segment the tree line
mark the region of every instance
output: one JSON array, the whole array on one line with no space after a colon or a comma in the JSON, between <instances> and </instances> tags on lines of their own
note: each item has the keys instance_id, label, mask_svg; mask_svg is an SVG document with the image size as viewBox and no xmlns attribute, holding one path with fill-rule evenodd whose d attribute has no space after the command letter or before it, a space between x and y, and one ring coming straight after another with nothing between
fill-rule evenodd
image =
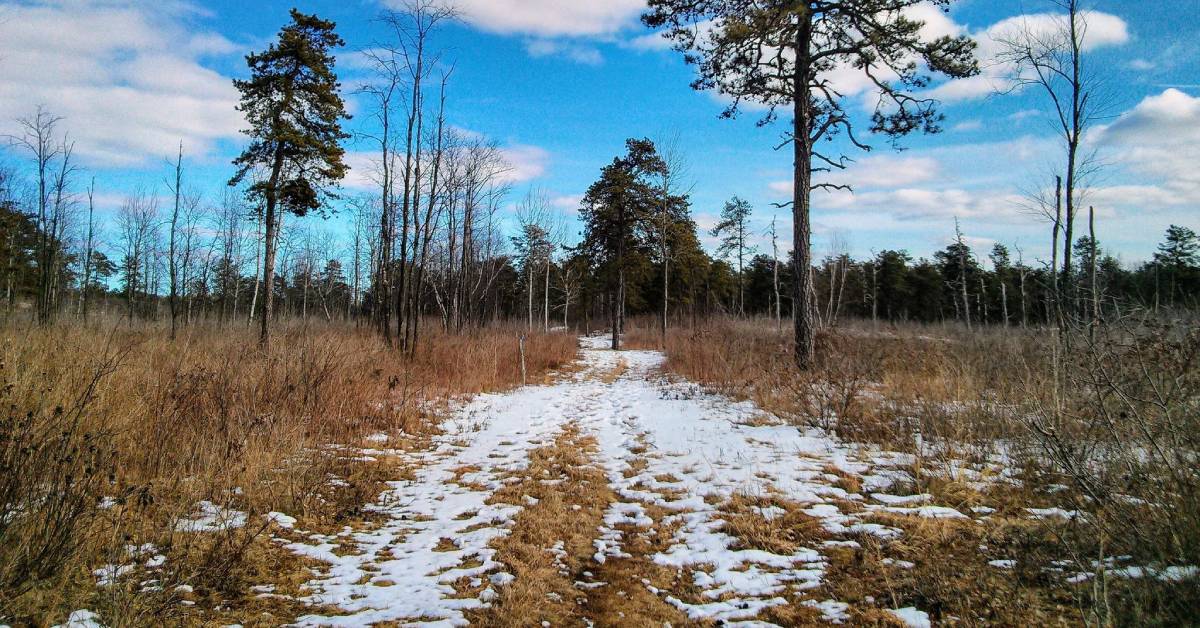
<instances>
[{"instance_id":1,"label":"tree line","mask_svg":"<svg viewBox=\"0 0 1200 628\"><path fill-rule=\"evenodd\" d=\"M764 124L773 121L778 109L799 103L785 141L797 151L792 237L754 226L752 205L736 196L727 202L711 235L720 241L713 255L705 251L692 216L686 160L672 139L633 138L600 172L581 201L579 242L543 194L531 189L517 204L517 229L510 233L503 221L512 196L510 168L496 142L456 129L445 116L454 67L432 43L439 27L455 19L454 11L430 0L416 0L379 18L384 35L364 53L371 77L353 89L366 100L367 129L351 135L334 53L344 45L332 22L296 11L266 50L247 56L249 78L236 81L249 139L220 198L204 198L191 183L186 146L179 145L160 186L126 195L113 221L96 220L96 182L78 166L65 122L42 106L19 122L8 143L30 165L23 177L10 167L0 168L0 238L6 313L28 307L40 324L102 308L136 319L168 319L172 333L197 320L256 323L267 346L272 322L282 317L344 319L375 328L385 343L414 351L429 320L455 334L499 319L524 318L528 327L610 327L616 347L627 316L653 313L664 336L668 325L715 314L771 316L794 327L800 363L808 360L813 330L847 317L975 324L1041 325L1096 318L1125 306L1174 307L1195 305L1198 279L1196 235L1173 225L1152 261L1126 269L1090 235L1075 238L1079 176L1058 177L1053 197L1038 198L1040 210L1053 224L1053 258L1048 262L1028 261L1016 247L973 252L956 226L952 243L928 259L891 249L857 261L844 252L815 260L807 225L810 190L841 185L821 181L821 174L847 167L846 155L820 152L817 141L839 136L866 150L825 71L845 63L890 69L872 79L884 97L867 130L893 140L913 132L938 132L941 118L935 102L913 95L935 73L958 78L976 73L972 42L960 37L925 41L902 9L912 3L837 2L773 9L714 2L652 1L644 22L665 32L699 69L696 88L717 89L735 97L727 117L745 100L769 105ZM348 194L338 185L348 174L344 144L352 136L372 154L366 174L375 190ZM1007 45L1015 64L1061 63L1057 76L1080 63L1078 56L1056 56L1019 37ZM1077 135L1090 118L1083 103L1061 113L1070 169L1079 168ZM1088 84L1081 80L1062 85L1046 79L1047 94L1063 89L1087 103ZM336 211L347 227L336 233L304 217ZM697 40L692 26L699 20L716 20L713 38ZM1068 25L1062 41L1080 43ZM1070 2L1070 25L1081 19ZM753 244L770 241L770 255ZM745 55L769 48L775 56Z\"/></svg>"}]
</instances>

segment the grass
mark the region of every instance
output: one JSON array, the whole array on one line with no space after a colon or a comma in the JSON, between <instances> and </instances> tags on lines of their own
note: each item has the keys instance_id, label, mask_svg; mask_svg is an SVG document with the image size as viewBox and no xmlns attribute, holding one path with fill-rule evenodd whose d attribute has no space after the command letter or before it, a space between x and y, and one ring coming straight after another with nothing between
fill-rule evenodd
<instances>
[{"instance_id":1,"label":"grass","mask_svg":"<svg viewBox=\"0 0 1200 628\"><path fill-rule=\"evenodd\" d=\"M663 343L650 321L632 321L625 343L631 347L655 348L665 343L668 371L727 396L751 400L775 416L802 429L820 428L847 441L872 444L913 455L912 485L896 489L933 494L936 503L968 511L974 505L997 509L985 521L968 523L879 515L878 520L905 530L901 541L863 543L863 549L835 549L829 587L832 597L853 603L854 623L877 623L862 601L886 591L892 606L915 605L937 617L976 623L1188 624L1199 601L1196 579L1177 581L1109 576L1123 566L1200 566L1200 472L1194 464L1200 445L1200 333L1188 322L1132 316L1059 336L1055 330L987 327L970 330L954 325L875 325L859 322L818 334L816 367L803 373L793 366L789 333L768 320L714 320L695 327L673 329ZM790 532L733 520L730 532L750 543L781 542ZM1027 507L1056 507L1085 513L1076 520L1030 520ZM1092 580L1072 585L1054 571L1058 560L1070 560L1073 570L1096 573ZM907 558L914 566L903 570L879 563L882 556ZM1017 568L1004 571L987 562L1019 556ZM984 486L963 475L964 465L984 471ZM1013 481L1000 481L995 472L1008 469Z\"/></svg>"},{"instance_id":2,"label":"grass","mask_svg":"<svg viewBox=\"0 0 1200 628\"><path fill-rule=\"evenodd\" d=\"M970 514L975 506L994 510L973 520L938 520L884 513L863 514L865 519L904 530L896 540L857 537L858 546L821 546L828 534L797 505L779 496L737 496L719 505L724 528L741 546L782 553L819 545L829 564L824 584L764 613L763 619L790 626L820 621L806 600L846 601L854 625L896 625L887 609L914 605L938 620L970 624L1188 624L1200 600L1196 582L1110 576L1131 565L1158 569L1200 564L1200 482L1195 465L1200 408L1200 332L1169 322L1143 320L1059 338L1053 331L855 324L820 334L817 367L804 373L792 366L789 338L770 321L718 321L672 330L665 343L667 371L732 397L752 400L766 412L754 421L785 422L912 455L911 481L891 489L895 494L930 493L934 502ZM0 621L16 625L60 623L74 608L96 609L108 624L281 624L313 610L299 601L316 565L294 556L271 539L294 535L263 517L273 510L297 517L302 529L326 533L375 525L368 505L390 481L412 473L397 457L361 454L361 448L383 449L372 435L386 433L388 450L425 447L449 398L520 385L519 327L500 326L462 335L433 332L412 358L386 348L371 331L350 326L283 324L270 353L261 352L250 329L194 325L172 343L161 328L102 321L86 326L0 329ZM554 442L531 451L529 470L516 474L493 499L526 504L509 534L496 542L497 558L517 579L469 619L480 625L572 624L591 617L601 625L685 625L687 619L645 584L699 602L691 575L655 565L650 557L670 546L675 532L655 505L645 507L654 529L622 528L629 557L595 564L593 540L613 495L589 437L570 425ZM526 339L526 377L535 383L570 364L577 352L573 336L533 334ZM203 501L245 516L244 525L200 533L176 529ZM632 321L625 345L658 349L657 330ZM1032 519L1028 507L1076 509L1085 515L1071 520ZM838 487L855 494L864 490L853 475L827 468ZM96 570L131 566L110 584L98 587ZM612 383L629 368L620 360L596 379ZM1095 577L1073 585L1064 576L1091 571ZM860 501L838 501L843 512L864 510ZM470 582L460 582L460 595L478 594ZM760 515L766 506L783 512L769 519ZM984 483L962 469L983 470Z\"/></svg>"},{"instance_id":3,"label":"grass","mask_svg":"<svg viewBox=\"0 0 1200 628\"><path fill-rule=\"evenodd\" d=\"M407 473L387 457L370 460L334 445L364 446L367 435L388 432L392 448L418 447L436 427L438 403L454 396L519 386L518 329L502 326L460 335L432 332L411 359L385 347L370 331L345 325L281 325L270 353L260 351L250 328L196 325L171 342L162 327L102 322L33 329L11 325L0 329L0 607L4 621L20 624L61 622L75 608L93 608L113 624L175 622L185 617L246 616L243 611L269 605L281 622L292 617L297 605L255 596L249 586L269 584L295 592L308 567L275 546L264 512L280 511L299 518L304 530L331 530L369 518L362 506L376 499L384 483ZM534 378L571 361L577 352L573 336L532 334L526 341L526 369ZM246 515L245 525L207 533L176 531L176 522L194 512L202 500ZM147 546L166 559L161 564L137 567L109 586L97 587L94 569L134 562L126 548Z\"/></svg>"}]
</instances>

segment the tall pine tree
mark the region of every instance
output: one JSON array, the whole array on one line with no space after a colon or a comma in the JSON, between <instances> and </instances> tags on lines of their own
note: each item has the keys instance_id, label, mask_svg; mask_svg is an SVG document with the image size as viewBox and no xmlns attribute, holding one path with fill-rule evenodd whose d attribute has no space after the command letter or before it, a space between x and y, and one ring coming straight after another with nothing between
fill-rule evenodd
<instances>
[{"instance_id":1,"label":"tall pine tree","mask_svg":"<svg viewBox=\"0 0 1200 628\"><path fill-rule=\"evenodd\" d=\"M269 348L269 328L272 310L276 240L281 210L298 216L321 209L323 197L332 195L328 189L343 179L347 171L340 141L350 136L341 129L342 120L348 119L335 70L332 49L345 43L334 31L335 23L292 9L292 23L282 28L276 41L266 51L246 56L251 75L248 80L234 80L235 87L241 92L240 109L245 115L250 127L245 131L252 141L233 163L239 168L229 185L238 185L249 176L257 177L248 188L250 195L261 204L265 226L263 280L264 289L260 341L264 349Z\"/></svg>"},{"instance_id":2,"label":"tall pine tree","mask_svg":"<svg viewBox=\"0 0 1200 628\"><path fill-rule=\"evenodd\" d=\"M584 237L578 249L587 254L594 268L606 283L612 328L612 349L619 349L623 322L627 275L631 252L646 250L651 236L651 222L659 205L660 188L654 184L653 178L664 173L666 165L649 139L631 139L626 142L627 153L602 169L600 178L590 186L583 200L580 214L585 226Z\"/></svg>"},{"instance_id":3,"label":"tall pine tree","mask_svg":"<svg viewBox=\"0 0 1200 628\"><path fill-rule=\"evenodd\" d=\"M811 189L832 184L812 182L813 173L846 167L845 156L815 147L840 134L855 148L869 149L855 130L854 118L843 105L845 97L833 83L835 70L858 70L878 94L869 130L895 139L915 131L937 132L941 118L934 101L918 93L929 85L934 72L960 78L978 73L973 41L966 36L925 38L922 21L912 17L921 4L946 9L953 0L767 0L760 2L717 0L651 0L642 22L661 31L699 72L694 89L714 89L733 100L724 115L731 118L746 101L769 107L764 123L774 120L779 109L789 110L794 120L787 136L794 152L793 211L795 334L795 358L801 369L811 366L814 349L814 324L811 279L811 229L809 211Z\"/></svg>"}]
</instances>

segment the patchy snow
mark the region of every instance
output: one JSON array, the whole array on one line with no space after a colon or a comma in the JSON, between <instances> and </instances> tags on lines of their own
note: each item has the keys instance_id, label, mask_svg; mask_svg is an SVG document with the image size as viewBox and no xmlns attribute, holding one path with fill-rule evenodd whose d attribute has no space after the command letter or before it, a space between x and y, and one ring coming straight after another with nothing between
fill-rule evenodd
<instances>
[{"instance_id":1,"label":"patchy snow","mask_svg":"<svg viewBox=\"0 0 1200 628\"><path fill-rule=\"evenodd\" d=\"M108 564L92 571L96 578L98 586L103 587L110 586L117 583L119 579L126 575L134 569L135 565L122 565Z\"/></svg>"},{"instance_id":2,"label":"patchy snow","mask_svg":"<svg viewBox=\"0 0 1200 628\"><path fill-rule=\"evenodd\" d=\"M888 611L895 616L902 622L911 628L930 628L932 624L929 618L928 614L913 607L907 607L899 609L892 609Z\"/></svg>"},{"instance_id":3,"label":"patchy snow","mask_svg":"<svg viewBox=\"0 0 1200 628\"><path fill-rule=\"evenodd\" d=\"M1051 508L1025 508L1033 518L1042 519L1073 519L1080 516L1079 511L1071 510L1066 510L1056 507Z\"/></svg>"},{"instance_id":4,"label":"patchy snow","mask_svg":"<svg viewBox=\"0 0 1200 628\"><path fill-rule=\"evenodd\" d=\"M820 611L824 620L830 623L837 624L842 624L849 620L849 605L845 603L834 600L826 600L818 602L813 600L808 600L804 604Z\"/></svg>"},{"instance_id":5,"label":"patchy snow","mask_svg":"<svg viewBox=\"0 0 1200 628\"><path fill-rule=\"evenodd\" d=\"M597 439L598 460L619 500L609 505L594 541L596 563L623 559L630 536L656 534L659 527L672 526L675 535L667 549L649 557L655 564L676 569L690 585L681 591L655 589L648 580L642 585L694 621L727 622L754 620L764 609L788 603L787 597L821 586L827 563L818 548L856 545L855 536L898 537L903 531L869 520L877 512L895 512L917 516L966 518L956 510L931 504L929 495L897 496L885 492L895 484L911 482L912 456L844 443L822 432L785 425L752 404L705 393L693 384L672 382L657 373L664 355L650 351L609 351L607 337L582 338L582 368L550 385L524 387L508 393L483 395L454 406L428 452L393 452L415 469L412 479L394 481L372 508L383 521L370 529L327 535L292 532L284 544L296 553L328 563L328 568L308 585L307 603L337 606L340 614L301 616L298 625L351 626L387 622L465 625L464 611L485 606L515 577L497 562L492 543L510 533L515 516L535 499L499 504L494 497L508 474L526 469L530 450L550 444L568 423ZM801 547L783 554L747 547L727 531L725 501L738 494L770 504L773 495L801 505L803 512L818 519L835 538L817 548ZM810 601L831 622L847 620L847 606L836 600ZM877 505L838 486L840 475L858 478ZM754 505L752 510L767 521L787 512L776 505ZM576 585L581 591L606 586L586 571ZM475 598L457 591L453 585L459 581L485 587ZM844 512L834 502L860 502L862 511ZM914 609L901 609L897 617L925 617ZM563 547L547 538L548 551Z\"/></svg>"},{"instance_id":6,"label":"patchy snow","mask_svg":"<svg viewBox=\"0 0 1200 628\"><path fill-rule=\"evenodd\" d=\"M246 513L220 506L208 501L202 501L197 504L196 509L190 516L177 520L175 524L175 531L192 533L214 532L243 527L246 522Z\"/></svg>"},{"instance_id":7,"label":"patchy snow","mask_svg":"<svg viewBox=\"0 0 1200 628\"><path fill-rule=\"evenodd\" d=\"M265 517L268 521L273 523L278 526L285 529L293 529L298 519L283 513L273 511L266 514Z\"/></svg>"},{"instance_id":8,"label":"patchy snow","mask_svg":"<svg viewBox=\"0 0 1200 628\"><path fill-rule=\"evenodd\" d=\"M933 499L932 495L926 494L922 494L903 496L899 496L881 493L872 493L871 498L884 504L891 506L905 506L915 504L923 504L927 503Z\"/></svg>"},{"instance_id":9,"label":"patchy snow","mask_svg":"<svg viewBox=\"0 0 1200 628\"><path fill-rule=\"evenodd\" d=\"M1012 569L1016 566L1017 562L1016 560L1008 559L999 559L997 560L992 560L988 561L988 564L993 567L1003 569Z\"/></svg>"},{"instance_id":10,"label":"patchy snow","mask_svg":"<svg viewBox=\"0 0 1200 628\"><path fill-rule=\"evenodd\" d=\"M867 508L870 511L889 512L888 513L939 519L968 519L968 517L957 510L949 507L941 506L928 506L910 507L888 506L882 507L874 505L868 505Z\"/></svg>"},{"instance_id":11,"label":"patchy snow","mask_svg":"<svg viewBox=\"0 0 1200 628\"><path fill-rule=\"evenodd\" d=\"M99 615L92 611L85 609L81 609L72 612L65 623L57 625L53 628L104 628L104 626L100 621Z\"/></svg>"}]
</instances>

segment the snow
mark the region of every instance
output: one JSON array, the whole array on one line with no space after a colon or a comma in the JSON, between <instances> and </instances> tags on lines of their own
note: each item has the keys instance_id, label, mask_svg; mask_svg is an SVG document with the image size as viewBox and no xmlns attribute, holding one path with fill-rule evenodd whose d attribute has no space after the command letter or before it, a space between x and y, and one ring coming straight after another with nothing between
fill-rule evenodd
<instances>
[{"instance_id":1,"label":"snow","mask_svg":"<svg viewBox=\"0 0 1200 628\"><path fill-rule=\"evenodd\" d=\"M181 518L175 522L175 531L197 533L214 532L243 527L246 522L246 513L226 508L215 504L209 501L202 501L197 504L195 512L187 518Z\"/></svg>"},{"instance_id":2,"label":"snow","mask_svg":"<svg viewBox=\"0 0 1200 628\"><path fill-rule=\"evenodd\" d=\"M117 583L118 580L130 572L134 569L134 565L123 565L107 564L100 568L94 570L93 574L96 578L98 586L103 587L110 586Z\"/></svg>"},{"instance_id":3,"label":"snow","mask_svg":"<svg viewBox=\"0 0 1200 628\"><path fill-rule=\"evenodd\" d=\"M269 521L284 529L293 529L298 519L283 513L273 511L266 514L265 518Z\"/></svg>"},{"instance_id":4,"label":"snow","mask_svg":"<svg viewBox=\"0 0 1200 628\"><path fill-rule=\"evenodd\" d=\"M915 516L926 518L947 519L968 519L968 517L960 512L950 507L940 506L898 507L880 507L873 505L868 505L867 509L871 511L878 511L904 515Z\"/></svg>"},{"instance_id":5,"label":"snow","mask_svg":"<svg viewBox=\"0 0 1200 628\"><path fill-rule=\"evenodd\" d=\"M808 600L804 604L821 611L823 619L830 623L837 624L841 624L849 620L848 604L834 600L827 600L819 602Z\"/></svg>"},{"instance_id":6,"label":"snow","mask_svg":"<svg viewBox=\"0 0 1200 628\"><path fill-rule=\"evenodd\" d=\"M597 461L619 499L607 507L595 540L594 562L624 559L626 543L635 535L653 535L661 526L673 526L675 535L665 550L649 557L654 563L677 570L696 593L659 590L646 581L642 585L697 622L753 621L764 609L788 603L787 597L820 587L827 564L819 548L857 545L853 537L896 538L903 531L867 520L879 511L939 518L966 518L955 509L930 504L930 495L894 496L885 491L897 483L911 482L912 456L843 443L821 431L789 427L752 404L705 393L692 383L670 381L658 374L664 355L651 351L609 351L607 337L581 338L581 368L549 385L529 386L505 393L483 394L453 407L428 451L394 453L415 469L412 479L393 481L370 509L383 516L380 525L339 535L297 533L278 541L297 553L329 564L308 586L305 603L337 606L339 614L301 616L297 625L356 626L372 623L426 621L442 625L464 625L464 611L485 606L515 578L497 561L493 543L510 532L517 513L537 500L519 498L517 503L500 503L495 496L513 473L527 469L529 451L550 444L569 423L597 440ZM727 532L725 502L736 495L759 501L751 510L767 522L788 512L770 501L775 495L798 505L837 538L817 547L777 553L749 547ZM874 501L859 512L843 513L834 501L863 502L866 498L833 485L840 479L829 470L860 479ZM845 621L847 606L835 600L810 601L830 622ZM605 586L585 570L576 585L581 590ZM454 588L459 581L485 587L473 597ZM926 616L915 609L901 609L896 616L915 620ZM563 547L547 538L548 551ZM277 523L295 521L269 515Z\"/></svg>"},{"instance_id":7,"label":"snow","mask_svg":"<svg viewBox=\"0 0 1200 628\"><path fill-rule=\"evenodd\" d=\"M928 614L913 607L908 607L899 609L892 609L888 611L895 616L902 622L911 628L929 628L932 626Z\"/></svg>"},{"instance_id":8,"label":"snow","mask_svg":"<svg viewBox=\"0 0 1200 628\"><path fill-rule=\"evenodd\" d=\"M1073 519L1080 516L1080 512L1073 510L1066 510L1056 507L1051 508L1026 508L1026 511L1030 513L1032 517L1039 519Z\"/></svg>"},{"instance_id":9,"label":"snow","mask_svg":"<svg viewBox=\"0 0 1200 628\"><path fill-rule=\"evenodd\" d=\"M914 504L923 504L930 501L934 498L928 494L923 494L904 496L898 496L880 493L872 493L871 498L882 503L892 506L902 506Z\"/></svg>"},{"instance_id":10,"label":"snow","mask_svg":"<svg viewBox=\"0 0 1200 628\"><path fill-rule=\"evenodd\" d=\"M83 609L72 612L65 623L57 625L53 628L104 628L100 620L99 615L90 610Z\"/></svg>"}]
</instances>

